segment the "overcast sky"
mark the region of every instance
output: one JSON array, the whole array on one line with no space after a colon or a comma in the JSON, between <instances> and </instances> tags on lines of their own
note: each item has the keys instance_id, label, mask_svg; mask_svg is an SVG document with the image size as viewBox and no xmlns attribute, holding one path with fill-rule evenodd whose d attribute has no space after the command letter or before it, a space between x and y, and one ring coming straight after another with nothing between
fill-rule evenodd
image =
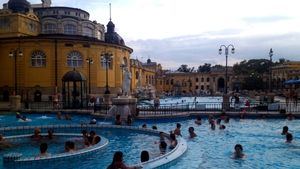
<instances>
[{"instance_id":1,"label":"overcast sky","mask_svg":"<svg viewBox=\"0 0 300 169\"><path fill-rule=\"evenodd\" d=\"M218 49L221 44L233 44L236 49L236 53L229 56L229 65L245 59L254 58L268 58L269 49L273 47L274 53L274 60L281 58L285 58L291 60L300 60L300 0L181 0L75 0L52 0L53 6L66 6L80 8L89 12L91 20L96 20L102 24L106 25L109 19L109 3L112 3L112 21L115 23L117 32L123 37L127 45L134 49L133 58L137 58L144 61L149 57L154 61L161 63L166 68L176 68L183 64L187 64L191 66L197 66L204 63L221 64L225 63L225 55L218 55ZM33 3L41 2L38 0L28 0ZM0 0L3 3L8 0Z\"/></svg>"}]
</instances>

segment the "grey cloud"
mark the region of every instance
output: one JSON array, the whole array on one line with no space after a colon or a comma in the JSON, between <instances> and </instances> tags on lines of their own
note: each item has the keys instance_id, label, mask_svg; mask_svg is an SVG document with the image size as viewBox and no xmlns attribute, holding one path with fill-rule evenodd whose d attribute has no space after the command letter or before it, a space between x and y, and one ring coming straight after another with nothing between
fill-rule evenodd
<instances>
[{"instance_id":1,"label":"grey cloud","mask_svg":"<svg viewBox=\"0 0 300 169\"><path fill-rule=\"evenodd\" d=\"M273 36L256 36L244 38L240 37L228 38L205 38L200 35L179 37L157 40L140 40L127 42L127 45L134 49L133 58L143 56L144 58L149 57L158 62L163 63L163 66L171 68L176 68L183 64L187 64L192 66L196 66L207 62L214 64L222 64L226 61L224 55L218 55L218 49L221 44L234 44L236 49L236 53L229 56L229 63L232 64L243 59L260 58L268 58L268 53L270 48L273 48L274 52L273 60L277 60L280 58L285 58L291 60L299 60L300 50L299 39L300 41L300 33L288 33L290 34L285 34Z\"/></svg>"}]
</instances>

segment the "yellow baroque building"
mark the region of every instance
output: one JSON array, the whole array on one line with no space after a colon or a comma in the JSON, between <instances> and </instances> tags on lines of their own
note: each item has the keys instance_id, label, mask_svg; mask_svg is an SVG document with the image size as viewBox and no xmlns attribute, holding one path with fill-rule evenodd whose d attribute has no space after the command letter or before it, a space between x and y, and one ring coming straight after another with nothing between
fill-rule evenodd
<instances>
[{"instance_id":1,"label":"yellow baroque building","mask_svg":"<svg viewBox=\"0 0 300 169\"><path fill-rule=\"evenodd\" d=\"M89 20L89 13L81 9L66 7L51 7L51 1L42 1L42 4L32 5L25 0L9 0L0 11L0 100L8 101L9 96L14 94L21 95L22 100L35 101L51 101L57 96L59 100L74 100L78 101L82 104L89 94L94 95L102 95L106 89L106 82L108 82L108 88L111 94L115 94L119 93L122 87L122 67L126 66L130 67L130 54L134 51L125 45L124 40L115 31L115 26L112 21L108 22L106 30L102 24ZM69 80L73 81L68 83Z\"/></svg>"}]
</instances>

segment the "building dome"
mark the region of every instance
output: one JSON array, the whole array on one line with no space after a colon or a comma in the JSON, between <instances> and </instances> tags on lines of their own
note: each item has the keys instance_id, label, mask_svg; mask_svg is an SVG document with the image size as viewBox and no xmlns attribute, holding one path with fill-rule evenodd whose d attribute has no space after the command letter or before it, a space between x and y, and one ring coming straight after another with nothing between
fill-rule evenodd
<instances>
[{"instance_id":1,"label":"building dome","mask_svg":"<svg viewBox=\"0 0 300 169\"><path fill-rule=\"evenodd\" d=\"M115 26L113 22L111 21L109 21L107 25L107 32L105 34L105 42L110 43L121 45L125 45L123 38L116 32L115 31Z\"/></svg>"},{"instance_id":2,"label":"building dome","mask_svg":"<svg viewBox=\"0 0 300 169\"><path fill-rule=\"evenodd\" d=\"M29 12L29 10L31 6L29 2L25 0L9 0L8 5L8 9L12 10L13 12L20 13L25 13Z\"/></svg>"}]
</instances>

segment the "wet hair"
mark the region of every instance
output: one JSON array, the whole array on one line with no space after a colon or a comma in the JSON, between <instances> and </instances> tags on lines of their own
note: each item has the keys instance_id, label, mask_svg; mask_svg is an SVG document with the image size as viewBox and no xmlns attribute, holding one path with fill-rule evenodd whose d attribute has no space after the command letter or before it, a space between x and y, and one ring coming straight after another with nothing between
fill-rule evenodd
<instances>
[{"instance_id":1,"label":"wet hair","mask_svg":"<svg viewBox=\"0 0 300 169\"><path fill-rule=\"evenodd\" d=\"M157 126L153 125L155 126L152 126L153 131L154 130L157 130Z\"/></svg>"},{"instance_id":2,"label":"wet hair","mask_svg":"<svg viewBox=\"0 0 300 169\"><path fill-rule=\"evenodd\" d=\"M181 126L180 122L179 124L178 122L176 125L177 128L180 128Z\"/></svg>"},{"instance_id":3,"label":"wet hair","mask_svg":"<svg viewBox=\"0 0 300 169\"><path fill-rule=\"evenodd\" d=\"M234 148L235 149L239 148L242 152L243 150L243 148L241 144L236 144Z\"/></svg>"},{"instance_id":4,"label":"wet hair","mask_svg":"<svg viewBox=\"0 0 300 169\"><path fill-rule=\"evenodd\" d=\"M65 142L65 148L69 150L71 149L75 149L75 143L72 141L69 141Z\"/></svg>"},{"instance_id":5,"label":"wet hair","mask_svg":"<svg viewBox=\"0 0 300 169\"><path fill-rule=\"evenodd\" d=\"M90 135L96 135L95 131L90 131Z\"/></svg>"},{"instance_id":6,"label":"wet hair","mask_svg":"<svg viewBox=\"0 0 300 169\"><path fill-rule=\"evenodd\" d=\"M122 162L123 160L123 153L120 151L116 151L118 152L115 152L112 163L111 165L112 165L116 162Z\"/></svg>"},{"instance_id":7,"label":"wet hair","mask_svg":"<svg viewBox=\"0 0 300 169\"><path fill-rule=\"evenodd\" d=\"M222 130L226 129L226 126L225 125L221 125L219 129L223 129Z\"/></svg>"},{"instance_id":8,"label":"wet hair","mask_svg":"<svg viewBox=\"0 0 300 169\"><path fill-rule=\"evenodd\" d=\"M172 133L171 132L170 137L172 140L176 140L176 137L174 133Z\"/></svg>"},{"instance_id":9,"label":"wet hair","mask_svg":"<svg viewBox=\"0 0 300 169\"><path fill-rule=\"evenodd\" d=\"M82 130L81 134L82 133L84 135L86 135L88 133L87 130Z\"/></svg>"},{"instance_id":10,"label":"wet hair","mask_svg":"<svg viewBox=\"0 0 300 169\"><path fill-rule=\"evenodd\" d=\"M160 142L160 148L164 149L164 151L167 147L167 143L165 141L161 141L163 142Z\"/></svg>"},{"instance_id":11,"label":"wet hair","mask_svg":"<svg viewBox=\"0 0 300 169\"><path fill-rule=\"evenodd\" d=\"M94 144L96 144L100 142L101 140L100 136L97 136L94 138L95 142Z\"/></svg>"},{"instance_id":12,"label":"wet hair","mask_svg":"<svg viewBox=\"0 0 300 169\"><path fill-rule=\"evenodd\" d=\"M41 153L45 153L47 151L48 147L47 143L41 143L40 146L40 151Z\"/></svg>"},{"instance_id":13,"label":"wet hair","mask_svg":"<svg viewBox=\"0 0 300 169\"><path fill-rule=\"evenodd\" d=\"M287 133L286 136L286 140L288 141L292 141L293 139L293 135L291 133Z\"/></svg>"},{"instance_id":14,"label":"wet hair","mask_svg":"<svg viewBox=\"0 0 300 169\"><path fill-rule=\"evenodd\" d=\"M287 133L289 128L287 127L289 126L284 126L282 132L282 134L286 134Z\"/></svg>"},{"instance_id":15,"label":"wet hair","mask_svg":"<svg viewBox=\"0 0 300 169\"><path fill-rule=\"evenodd\" d=\"M147 151L142 151L141 154L140 159L141 157L141 162L144 162L149 161L150 156L149 158L149 152Z\"/></svg>"},{"instance_id":16,"label":"wet hair","mask_svg":"<svg viewBox=\"0 0 300 169\"><path fill-rule=\"evenodd\" d=\"M148 126L145 124L143 124L142 127L145 128Z\"/></svg>"},{"instance_id":17,"label":"wet hair","mask_svg":"<svg viewBox=\"0 0 300 169\"><path fill-rule=\"evenodd\" d=\"M194 127L189 127L188 131L191 132L189 131L194 131Z\"/></svg>"}]
</instances>

